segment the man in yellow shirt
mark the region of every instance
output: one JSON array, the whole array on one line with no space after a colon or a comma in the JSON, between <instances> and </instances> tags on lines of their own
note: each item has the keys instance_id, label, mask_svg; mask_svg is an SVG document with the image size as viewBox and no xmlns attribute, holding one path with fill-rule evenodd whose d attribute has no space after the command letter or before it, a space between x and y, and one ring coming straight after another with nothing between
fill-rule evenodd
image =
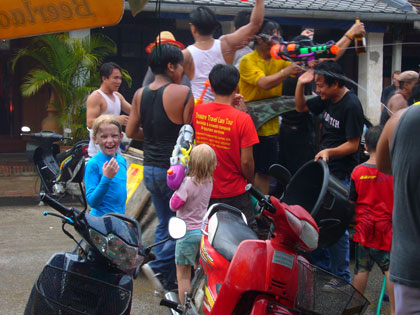
<instances>
[{"instance_id":1,"label":"man in yellow shirt","mask_svg":"<svg viewBox=\"0 0 420 315\"><path fill-rule=\"evenodd\" d=\"M255 47L254 51L242 57L239 67L240 74L239 91L243 96L246 101L253 101L282 96L283 81L289 76L298 74L301 70L297 65L288 61L273 59L270 54L271 46L279 42L280 38L281 29L277 22L269 20L264 20L262 27L255 37ZM268 194L269 190L269 181L268 170L270 166L278 161L278 145L279 119L277 117L264 124L258 131L260 143L254 145L255 175L254 184L263 194Z\"/></svg>"}]
</instances>

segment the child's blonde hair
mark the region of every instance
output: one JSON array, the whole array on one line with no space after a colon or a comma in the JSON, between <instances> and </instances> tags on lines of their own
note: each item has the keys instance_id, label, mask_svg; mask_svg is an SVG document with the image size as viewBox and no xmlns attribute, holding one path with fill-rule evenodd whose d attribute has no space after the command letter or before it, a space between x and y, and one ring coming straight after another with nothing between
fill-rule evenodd
<instances>
[{"instance_id":1,"label":"child's blonde hair","mask_svg":"<svg viewBox=\"0 0 420 315\"><path fill-rule=\"evenodd\" d=\"M190 154L189 167L188 175L193 178L192 179L195 184L201 183L205 181L213 181L213 173L216 167L217 163L216 153L209 145L205 144L200 144L192 149Z\"/></svg>"},{"instance_id":2,"label":"child's blonde hair","mask_svg":"<svg viewBox=\"0 0 420 315\"><path fill-rule=\"evenodd\" d=\"M93 129L92 127L93 132L93 136L96 137L100 127L103 124L112 124L118 127L120 133L122 132L122 128L121 125L114 115L102 115L95 119L95 120L93 124Z\"/></svg>"}]
</instances>

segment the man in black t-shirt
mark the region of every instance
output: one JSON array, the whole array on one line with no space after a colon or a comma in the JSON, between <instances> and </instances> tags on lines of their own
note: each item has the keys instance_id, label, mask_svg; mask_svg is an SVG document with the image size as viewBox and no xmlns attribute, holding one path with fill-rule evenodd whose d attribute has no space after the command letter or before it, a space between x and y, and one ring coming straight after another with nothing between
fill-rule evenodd
<instances>
[{"instance_id":1,"label":"man in black t-shirt","mask_svg":"<svg viewBox=\"0 0 420 315\"><path fill-rule=\"evenodd\" d=\"M356 95L344 86L344 81L345 77L338 63L334 61L326 61L316 66L315 73L309 70L299 78L295 94L296 102L296 111L301 112L310 111L317 115L322 113L321 150L315 157L315 160L322 159L328 163L331 172L337 177L342 180L349 179L352 169L358 164L357 153L359 146L360 139L363 129L363 110L360 102ZM306 101L303 91L305 84L312 82L315 76L316 90L319 95L318 97Z\"/></svg>"},{"instance_id":2,"label":"man in black t-shirt","mask_svg":"<svg viewBox=\"0 0 420 315\"><path fill-rule=\"evenodd\" d=\"M358 163L358 150L363 128L363 110L360 102L356 95L344 86L345 76L339 64L334 61L325 61L316 66L315 71L308 71L299 77L295 93L296 105L296 111L301 112L310 111L316 114L323 114L321 119L322 125L320 146L321 150L315 156L315 161L322 159L327 162L331 173L341 180L345 185L349 186L351 172ZM312 257L319 266L350 282L350 273L348 268L349 260L349 246L348 231L337 242L327 249L317 249ZM304 94L304 85L312 82L315 77L317 97L306 101Z\"/></svg>"}]
</instances>

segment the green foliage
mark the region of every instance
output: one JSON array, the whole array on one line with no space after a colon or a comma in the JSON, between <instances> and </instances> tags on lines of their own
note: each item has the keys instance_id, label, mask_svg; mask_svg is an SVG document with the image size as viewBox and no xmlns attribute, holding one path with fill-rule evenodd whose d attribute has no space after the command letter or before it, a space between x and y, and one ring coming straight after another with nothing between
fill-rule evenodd
<instances>
[{"instance_id":1,"label":"green foliage","mask_svg":"<svg viewBox=\"0 0 420 315\"><path fill-rule=\"evenodd\" d=\"M24 57L29 57L36 61L35 66L27 73L21 86L22 96L27 97L35 95L43 86L49 86L55 95L54 105L59 114L58 121L63 128L70 127L74 141L88 137L86 127L86 109L85 104L87 96L100 86L98 67L102 64L106 56L116 54L116 44L107 36L97 33L83 39L77 38L71 38L66 34L49 34L36 37L29 43L27 47L19 50L12 60L12 70L14 71L19 60ZM127 71L123 69L123 79L131 86L131 78Z\"/></svg>"}]
</instances>

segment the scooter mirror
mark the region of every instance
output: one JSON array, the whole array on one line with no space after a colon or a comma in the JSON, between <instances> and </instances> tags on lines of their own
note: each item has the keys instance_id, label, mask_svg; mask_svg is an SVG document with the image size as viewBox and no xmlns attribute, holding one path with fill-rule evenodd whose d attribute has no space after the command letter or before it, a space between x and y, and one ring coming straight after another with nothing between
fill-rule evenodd
<instances>
[{"instance_id":1,"label":"scooter mirror","mask_svg":"<svg viewBox=\"0 0 420 315\"><path fill-rule=\"evenodd\" d=\"M180 218L176 217L172 217L169 221L168 227L169 235L170 235L172 239L179 239L185 236L186 232L186 224L184 220Z\"/></svg>"},{"instance_id":2,"label":"scooter mirror","mask_svg":"<svg viewBox=\"0 0 420 315\"><path fill-rule=\"evenodd\" d=\"M279 164L274 164L270 166L269 171L269 175L270 175L279 181L280 184L284 187L288 185L290 181L291 177L291 175L288 169L283 166Z\"/></svg>"},{"instance_id":3,"label":"scooter mirror","mask_svg":"<svg viewBox=\"0 0 420 315\"><path fill-rule=\"evenodd\" d=\"M21 131L27 133L25 132L29 132L32 130L27 126L22 126L21 129Z\"/></svg>"}]
</instances>

